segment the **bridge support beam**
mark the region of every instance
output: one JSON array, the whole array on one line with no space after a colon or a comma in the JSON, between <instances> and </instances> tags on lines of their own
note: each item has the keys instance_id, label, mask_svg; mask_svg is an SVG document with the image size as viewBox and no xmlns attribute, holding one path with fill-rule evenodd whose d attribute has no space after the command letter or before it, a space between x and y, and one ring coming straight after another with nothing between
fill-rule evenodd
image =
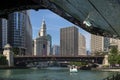
<instances>
[{"instance_id":1,"label":"bridge support beam","mask_svg":"<svg viewBox=\"0 0 120 80\"><path fill-rule=\"evenodd\" d=\"M109 66L108 57L108 55L105 55L103 61L102 65L105 66Z\"/></svg>"},{"instance_id":2,"label":"bridge support beam","mask_svg":"<svg viewBox=\"0 0 120 80\"><path fill-rule=\"evenodd\" d=\"M8 62L7 62L9 67L13 67L14 66L14 62L13 53L11 50L12 47L8 44L6 44L4 48L3 55L7 57L6 58Z\"/></svg>"}]
</instances>

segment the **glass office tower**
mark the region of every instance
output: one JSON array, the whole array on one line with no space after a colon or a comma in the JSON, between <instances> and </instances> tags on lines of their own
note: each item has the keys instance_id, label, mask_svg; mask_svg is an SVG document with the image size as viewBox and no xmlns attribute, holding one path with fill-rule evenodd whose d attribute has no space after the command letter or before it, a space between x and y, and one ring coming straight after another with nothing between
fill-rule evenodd
<instances>
[{"instance_id":1,"label":"glass office tower","mask_svg":"<svg viewBox=\"0 0 120 80\"><path fill-rule=\"evenodd\" d=\"M3 18L0 18L0 53L2 53L4 47L7 43L7 20Z\"/></svg>"},{"instance_id":2,"label":"glass office tower","mask_svg":"<svg viewBox=\"0 0 120 80\"><path fill-rule=\"evenodd\" d=\"M19 53L17 54L20 55L31 55L32 53L32 51L28 51L28 50L32 50L32 29L31 24L29 18L28 12L26 11L19 11L21 12L16 12L9 14L8 19L8 37L7 35L8 39L8 42L12 47L17 49Z\"/></svg>"}]
</instances>

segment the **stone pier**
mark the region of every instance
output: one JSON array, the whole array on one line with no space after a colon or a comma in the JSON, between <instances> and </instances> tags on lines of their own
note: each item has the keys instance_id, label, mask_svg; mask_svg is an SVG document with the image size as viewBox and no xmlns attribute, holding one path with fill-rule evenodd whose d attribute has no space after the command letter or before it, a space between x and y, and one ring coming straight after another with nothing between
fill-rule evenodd
<instances>
[{"instance_id":1,"label":"stone pier","mask_svg":"<svg viewBox=\"0 0 120 80\"><path fill-rule=\"evenodd\" d=\"M102 65L107 66L109 66L108 57L108 55L105 55L103 61Z\"/></svg>"},{"instance_id":2,"label":"stone pier","mask_svg":"<svg viewBox=\"0 0 120 80\"><path fill-rule=\"evenodd\" d=\"M3 55L6 56L7 62L8 60L8 65L9 67L13 67L14 65L14 58L13 57L14 55L11 49L13 48L8 44L6 44L4 48Z\"/></svg>"}]
</instances>

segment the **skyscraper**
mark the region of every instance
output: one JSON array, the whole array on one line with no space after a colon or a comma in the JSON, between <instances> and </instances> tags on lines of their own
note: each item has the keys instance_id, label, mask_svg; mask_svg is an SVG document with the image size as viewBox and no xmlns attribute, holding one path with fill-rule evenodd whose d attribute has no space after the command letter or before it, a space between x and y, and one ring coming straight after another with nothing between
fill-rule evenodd
<instances>
[{"instance_id":1,"label":"skyscraper","mask_svg":"<svg viewBox=\"0 0 120 80\"><path fill-rule=\"evenodd\" d=\"M78 55L78 28L74 27L76 26L70 26L72 27L62 28L60 30L60 52L62 56L73 56Z\"/></svg>"},{"instance_id":2,"label":"skyscraper","mask_svg":"<svg viewBox=\"0 0 120 80\"><path fill-rule=\"evenodd\" d=\"M87 55L86 52L86 41L85 36L81 35L83 34L78 33L78 55Z\"/></svg>"},{"instance_id":3,"label":"skyscraper","mask_svg":"<svg viewBox=\"0 0 120 80\"><path fill-rule=\"evenodd\" d=\"M47 48L47 55L51 55L52 45L52 37L48 34L47 33L47 38L48 42L46 43L48 43Z\"/></svg>"},{"instance_id":4,"label":"skyscraper","mask_svg":"<svg viewBox=\"0 0 120 80\"><path fill-rule=\"evenodd\" d=\"M29 14L29 11L26 11L25 14L26 14L25 19L25 46L26 50L25 48L25 54L28 55L32 55L33 51L32 48L33 50L32 45L32 27Z\"/></svg>"},{"instance_id":5,"label":"skyscraper","mask_svg":"<svg viewBox=\"0 0 120 80\"><path fill-rule=\"evenodd\" d=\"M100 36L95 35L91 34L91 51L92 53L101 52L108 52L111 45L112 46L117 46L119 52L120 50L120 40L118 39L111 38Z\"/></svg>"},{"instance_id":6,"label":"skyscraper","mask_svg":"<svg viewBox=\"0 0 120 80\"><path fill-rule=\"evenodd\" d=\"M8 39L8 43L14 48L17 48L19 51L18 55L31 55L32 53L32 27L30 21L29 16L27 11L22 11L18 12L10 13L8 17L8 37L7 35Z\"/></svg>"},{"instance_id":7,"label":"skyscraper","mask_svg":"<svg viewBox=\"0 0 120 80\"><path fill-rule=\"evenodd\" d=\"M46 56L48 51L47 50L48 50L48 47L50 46L50 43L49 43L49 46L48 46L48 43L50 39L50 35L48 39L47 32L46 32L46 23L45 23L45 20L42 21L42 24L40 30L38 34L39 34L39 37L34 40L34 54L35 56L42 55L42 56ZM48 40L49 39L49 40Z\"/></svg>"},{"instance_id":8,"label":"skyscraper","mask_svg":"<svg viewBox=\"0 0 120 80\"><path fill-rule=\"evenodd\" d=\"M4 47L7 43L7 20L3 18L1 18L0 21L0 51L1 53Z\"/></svg>"},{"instance_id":9,"label":"skyscraper","mask_svg":"<svg viewBox=\"0 0 120 80\"><path fill-rule=\"evenodd\" d=\"M56 55L56 56L60 55L60 46L58 45L53 45L52 51L52 55Z\"/></svg>"},{"instance_id":10,"label":"skyscraper","mask_svg":"<svg viewBox=\"0 0 120 80\"><path fill-rule=\"evenodd\" d=\"M98 36L93 34L91 34L91 53L101 52L104 51L104 38L102 36Z\"/></svg>"}]
</instances>

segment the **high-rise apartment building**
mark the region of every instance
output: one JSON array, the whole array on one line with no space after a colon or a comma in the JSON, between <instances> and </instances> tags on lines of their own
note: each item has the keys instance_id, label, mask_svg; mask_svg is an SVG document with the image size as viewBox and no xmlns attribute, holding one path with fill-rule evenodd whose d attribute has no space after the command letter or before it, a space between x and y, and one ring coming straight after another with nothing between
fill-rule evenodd
<instances>
[{"instance_id":1,"label":"high-rise apartment building","mask_svg":"<svg viewBox=\"0 0 120 80\"><path fill-rule=\"evenodd\" d=\"M107 37L99 36L91 34L91 51L92 53L99 52L108 52L111 46L117 46L119 52L120 50L120 39L109 38Z\"/></svg>"},{"instance_id":2,"label":"high-rise apartment building","mask_svg":"<svg viewBox=\"0 0 120 80\"><path fill-rule=\"evenodd\" d=\"M98 36L93 34L91 34L91 53L101 52L104 51L104 38L102 36Z\"/></svg>"},{"instance_id":3,"label":"high-rise apartment building","mask_svg":"<svg viewBox=\"0 0 120 80\"><path fill-rule=\"evenodd\" d=\"M117 46L118 50L119 52L120 50L120 39L118 39L110 38L110 46Z\"/></svg>"},{"instance_id":4,"label":"high-rise apartment building","mask_svg":"<svg viewBox=\"0 0 120 80\"><path fill-rule=\"evenodd\" d=\"M83 34L78 33L78 55L87 55L86 52L86 41L85 36L81 35Z\"/></svg>"},{"instance_id":5,"label":"high-rise apartment building","mask_svg":"<svg viewBox=\"0 0 120 80\"><path fill-rule=\"evenodd\" d=\"M7 43L7 20L3 18L1 18L0 21L0 51L1 53L4 47Z\"/></svg>"},{"instance_id":6,"label":"high-rise apartment building","mask_svg":"<svg viewBox=\"0 0 120 80\"><path fill-rule=\"evenodd\" d=\"M73 56L78 55L78 28L77 28L74 26L71 27L63 28L60 29L60 54L63 56Z\"/></svg>"},{"instance_id":7,"label":"high-rise apartment building","mask_svg":"<svg viewBox=\"0 0 120 80\"><path fill-rule=\"evenodd\" d=\"M8 17L8 37L7 35L8 39L8 43L14 48L17 48L19 51L18 55L32 55L32 27L31 25L29 16L28 11L22 11L18 12L10 13Z\"/></svg>"}]
</instances>

